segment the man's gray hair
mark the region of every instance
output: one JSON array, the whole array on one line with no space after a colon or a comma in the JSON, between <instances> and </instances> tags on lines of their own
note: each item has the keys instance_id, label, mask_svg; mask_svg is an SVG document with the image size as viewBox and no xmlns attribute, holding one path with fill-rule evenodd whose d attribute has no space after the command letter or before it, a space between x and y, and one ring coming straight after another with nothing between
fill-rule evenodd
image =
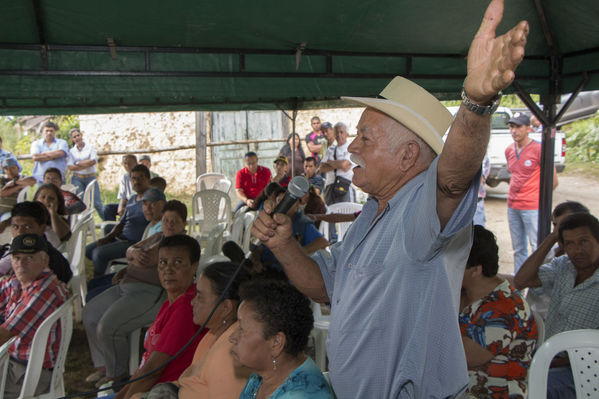
<instances>
[{"instance_id":1,"label":"man's gray hair","mask_svg":"<svg viewBox=\"0 0 599 399\"><path fill-rule=\"evenodd\" d=\"M337 122L334 126L335 131L338 127L343 127L347 132L347 125L345 123L341 122Z\"/></svg>"}]
</instances>

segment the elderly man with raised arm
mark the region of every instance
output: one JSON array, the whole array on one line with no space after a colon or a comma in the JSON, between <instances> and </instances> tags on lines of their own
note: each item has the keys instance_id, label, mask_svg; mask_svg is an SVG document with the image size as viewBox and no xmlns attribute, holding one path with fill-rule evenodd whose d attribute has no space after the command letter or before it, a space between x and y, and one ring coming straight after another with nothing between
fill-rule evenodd
<instances>
[{"instance_id":1,"label":"elderly man with raised arm","mask_svg":"<svg viewBox=\"0 0 599 399\"><path fill-rule=\"evenodd\" d=\"M472 219L476 206L480 169L490 135L490 115L498 104L498 92L513 82L515 69L523 58L528 26L524 20L503 36L495 37L495 30L502 18L503 0L493 0L471 45L468 58L468 74L464 83L463 101L444 146L442 137L451 122L451 116L435 98L418 86L402 78L395 78L381 94L383 99L348 98L367 107L358 124L358 136L348 148L359 167L354 168L353 183L371 195L361 214L346 233L343 241L331 247L330 254L322 251L310 258L304 254L291 235L290 219L283 214L268 215L273 203L267 203L254 224L253 234L267 245L279 260L291 282L316 302L331 302L331 320L327 344L331 382L338 398L448 398L461 394L468 384L467 368L457 320L461 282L472 239Z\"/></svg>"}]
</instances>

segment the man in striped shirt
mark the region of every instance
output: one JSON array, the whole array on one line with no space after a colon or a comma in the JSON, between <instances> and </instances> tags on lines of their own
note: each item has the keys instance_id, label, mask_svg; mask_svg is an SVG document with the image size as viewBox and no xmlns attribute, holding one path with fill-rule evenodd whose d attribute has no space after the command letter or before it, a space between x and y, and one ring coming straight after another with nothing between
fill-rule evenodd
<instances>
[{"instance_id":1,"label":"man in striped shirt","mask_svg":"<svg viewBox=\"0 0 599 399\"><path fill-rule=\"evenodd\" d=\"M30 355L32 340L40 324L67 299L67 291L65 286L48 267L49 258L46 240L41 236L34 234L24 234L14 238L9 251L12 258L13 275L0 283L0 346L15 336L16 339L9 349L10 358L4 396L6 398L15 398L19 396L25 372ZM42 370L35 393L38 395L48 390L51 377L51 370L54 366L60 343L60 332L57 324L50 333Z\"/></svg>"}]
</instances>

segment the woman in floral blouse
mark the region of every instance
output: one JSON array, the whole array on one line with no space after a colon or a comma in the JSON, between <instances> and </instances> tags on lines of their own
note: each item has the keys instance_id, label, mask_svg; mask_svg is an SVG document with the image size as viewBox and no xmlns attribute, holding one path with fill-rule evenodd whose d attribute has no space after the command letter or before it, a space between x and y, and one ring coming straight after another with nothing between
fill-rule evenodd
<instances>
[{"instance_id":1,"label":"woman in floral blouse","mask_svg":"<svg viewBox=\"0 0 599 399\"><path fill-rule=\"evenodd\" d=\"M532 312L528 304L508 282L497 276L498 266L498 248L493 233L476 224L474 228L474 241L464 274L462 287L461 310L459 317L459 322L462 335L470 379L468 392L480 399L519 398L527 398L527 373L536 344L537 328Z\"/></svg>"}]
</instances>

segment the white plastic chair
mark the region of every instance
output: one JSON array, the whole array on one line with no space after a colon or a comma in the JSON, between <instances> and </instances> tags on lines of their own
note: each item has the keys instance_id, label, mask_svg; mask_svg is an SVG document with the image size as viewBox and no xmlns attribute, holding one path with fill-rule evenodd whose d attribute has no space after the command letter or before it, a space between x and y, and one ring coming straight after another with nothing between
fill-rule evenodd
<instances>
[{"instance_id":1,"label":"white plastic chair","mask_svg":"<svg viewBox=\"0 0 599 399\"><path fill-rule=\"evenodd\" d=\"M73 185L74 184L66 183L68 184L63 184L60 188L64 191L68 191L76 195L77 193L77 186Z\"/></svg>"},{"instance_id":2,"label":"white plastic chair","mask_svg":"<svg viewBox=\"0 0 599 399\"><path fill-rule=\"evenodd\" d=\"M322 312L321 304L312 301L312 308L314 320L314 326L311 334L314 338L315 348L315 362L322 372L327 371L326 358L326 340L330 323L330 315L323 315Z\"/></svg>"},{"instance_id":3,"label":"white plastic chair","mask_svg":"<svg viewBox=\"0 0 599 399\"><path fill-rule=\"evenodd\" d=\"M537 343L536 347L537 349L543 344L545 336L545 324L543 319L541 315L537 311L533 311L533 315L537 325L537 330L538 334L537 339Z\"/></svg>"},{"instance_id":4,"label":"white plastic chair","mask_svg":"<svg viewBox=\"0 0 599 399\"><path fill-rule=\"evenodd\" d=\"M200 191L205 190L214 189L228 193L231 186L231 181L228 180L224 174L218 173L206 173L199 176L196 180L196 191Z\"/></svg>"},{"instance_id":5,"label":"white plastic chair","mask_svg":"<svg viewBox=\"0 0 599 399\"><path fill-rule=\"evenodd\" d=\"M557 334L548 339L539 347L534 356L528 372L529 399L545 399L546 395L549 365L556 354L567 350L573 375L577 398L599 398L599 392L599 338L599 330L586 329L569 331Z\"/></svg>"},{"instance_id":6,"label":"white plastic chair","mask_svg":"<svg viewBox=\"0 0 599 399\"><path fill-rule=\"evenodd\" d=\"M349 202L340 202L342 203L337 203L327 206L327 214L338 214L336 213L347 214L354 213L362 210L363 205L355 203ZM341 241L352 223L353 222L344 222L342 223L336 223L337 229L337 240ZM329 223L322 221L319 230L324 236L328 240L330 240L329 233Z\"/></svg>"},{"instance_id":7,"label":"white plastic chair","mask_svg":"<svg viewBox=\"0 0 599 399\"><path fill-rule=\"evenodd\" d=\"M149 324L145 326L137 329L130 333L129 337L130 347L129 367L129 371L130 375L134 375L138 368L140 363L140 355L139 351L140 347L140 342L142 335L142 329L147 329L152 325Z\"/></svg>"},{"instance_id":8,"label":"white plastic chair","mask_svg":"<svg viewBox=\"0 0 599 399\"><path fill-rule=\"evenodd\" d=\"M257 216L257 211L250 211L245 213L244 218L244 232L242 240L241 246L245 254L250 251L251 237L251 228Z\"/></svg>"},{"instance_id":9,"label":"white plastic chair","mask_svg":"<svg viewBox=\"0 0 599 399\"><path fill-rule=\"evenodd\" d=\"M227 193L217 190L208 189L196 192L193 196L192 201L192 213L190 231L198 233L192 234L199 242L202 248L202 253L207 256L219 253L222 241L228 234L228 227L231 221L231 200Z\"/></svg>"},{"instance_id":10,"label":"white plastic chair","mask_svg":"<svg viewBox=\"0 0 599 399\"><path fill-rule=\"evenodd\" d=\"M69 283L73 293L78 294L80 300L74 301L74 317L77 322L82 321L82 309L86 303L85 299L87 292L87 283L85 267L85 241L87 225L85 220L78 223L72 233L71 237L67 242L66 249L71 269L73 275Z\"/></svg>"},{"instance_id":11,"label":"white plastic chair","mask_svg":"<svg viewBox=\"0 0 599 399\"><path fill-rule=\"evenodd\" d=\"M84 191L83 198L82 200L87 207L87 209L93 209L95 197L94 192L95 194L94 188L95 182L96 184L96 179L94 179L87 185Z\"/></svg>"},{"instance_id":12,"label":"white plastic chair","mask_svg":"<svg viewBox=\"0 0 599 399\"><path fill-rule=\"evenodd\" d=\"M25 186L27 187L23 187L19 192L17 196L16 202L19 203L23 202L28 200L29 193L31 186Z\"/></svg>"},{"instance_id":13,"label":"white plastic chair","mask_svg":"<svg viewBox=\"0 0 599 399\"><path fill-rule=\"evenodd\" d=\"M3 399L4 395L4 391L6 383L7 373L10 356L9 350L11 345L16 339L16 337L12 337L1 346L0 347L0 370L1 374L0 379L0 399Z\"/></svg>"},{"instance_id":14,"label":"white plastic chair","mask_svg":"<svg viewBox=\"0 0 599 399\"><path fill-rule=\"evenodd\" d=\"M20 395L18 399L32 398L47 399L53 399L65 395L63 376L65 362L68 349L72 334L73 320L73 313L72 309L74 301L79 299L74 295L44 320L38 328L34 336L31 347L30 356L25 373L22 387ZM56 356L56 361L52 373L49 391L36 397L34 393L39 381L43 363L46 352L46 348L50 332L58 320L60 320L60 339L59 350Z\"/></svg>"},{"instance_id":15,"label":"white plastic chair","mask_svg":"<svg viewBox=\"0 0 599 399\"><path fill-rule=\"evenodd\" d=\"M243 238L244 230L244 219L245 213L237 211L234 216L231 225L231 230L229 240L233 241L241 246Z\"/></svg>"}]
</instances>

